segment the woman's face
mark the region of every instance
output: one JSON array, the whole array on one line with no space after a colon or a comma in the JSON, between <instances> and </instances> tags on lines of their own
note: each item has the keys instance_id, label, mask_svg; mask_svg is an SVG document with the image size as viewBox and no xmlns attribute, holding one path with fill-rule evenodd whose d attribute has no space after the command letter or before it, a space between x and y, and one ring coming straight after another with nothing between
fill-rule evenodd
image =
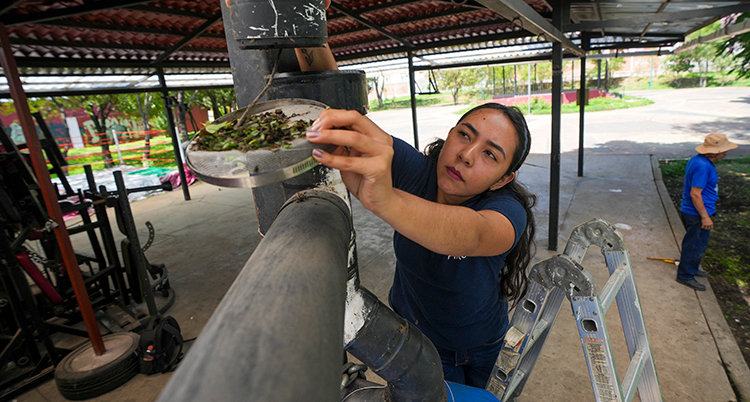
<instances>
[{"instance_id":1,"label":"woman's face","mask_svg":"<svg viewBox=\"0 0 750 402\"><path fill-rule=\"evenodd\" d=\"M509 169L518 141L515 128L510 120L502 112L491 109L480 109L470 114L450 131L438 159L437 168L438 189L437 202L445 204L457 205L489 189L496 190L511 181L515 177L513 173L503 177L504 173Z\"/></svg>"}]
</instances>

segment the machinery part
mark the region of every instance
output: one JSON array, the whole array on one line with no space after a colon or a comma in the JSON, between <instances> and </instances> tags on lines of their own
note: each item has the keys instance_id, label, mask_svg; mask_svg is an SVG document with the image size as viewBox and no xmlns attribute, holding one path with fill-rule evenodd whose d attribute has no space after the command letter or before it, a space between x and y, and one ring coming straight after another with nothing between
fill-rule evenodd
<instances>
[{"instance_id":1,"label":"machinery part","mask_svg":"<svg viewBox=\"0 0 750 402\"><path fill-rule=\"evenodd\" d=\"M107 352L99 356L95 354L91 343L88 342L66 356L55 369L55 380L58 390L68 400L81 400L93 398L115 389L128 381L138 373L138 359L137 350L139 343L139 335L128 332L120 332L102 337Z\"/></svg>"},{"instance_id":2,"label":"machinery part","mask_svg":"<svg viewBox=\"0 0 750 402\"><path fill-rule=\"evenodd\" d=\"M248 152L232 151L203 151L198 149L195 139L187 146L186 161L196 177L204 181L218 186L248 188L257 187L279 182L301 175L319 164L311 156L313 149L320 148L330 152L336 146L312 144L304 138L293 140L291 149L266 150L262 149ZM280 109L293 121L300 120L314 120L327 106L319 102L303 99L280 99L272 101L259 103L247 111L250 115ZM246 107L218 118L214 123L219 123L240 119L245 112Z\"/></svg>"},{"instance_id":3,"label":"machinery part","mask_svg":"<svg viewBox=\"0 0 750 402\"><path fill-rule=\"evenodd\" d=\"M141 251L144 252L148 250L152 244L155 237L155 233L154 228L150 221L146 221L145 224L148 230L148 239L145 244L141 247Z\"/></svg>"},{"instance_id":4,"label":"machinery part","mask_svg":"<svg viewBox=\"0 0 750 402\"><path fill-rule=\"evenodd\" d=\"M356 110L363 115L367 113L369 105L367 94L366 76L363 70L332 70L330 71L286 72L276 74L266 93L268 100L293 98L308 99L323 102L331 108L338 109Z\"/></svg>"},{"instance_id":5,"label":"machinery part","mask_svg":"<svg viewBox=\"0 0 750 402\"><path fill-rule=\"evenodd\" d=\"M201 334L159 397L158 401L177 401L181 402L214 400L302 401L333 401L340 397L344 304L349 242L352 225L349 209L345 201L331 192L310 191L288 201L203 329Z\"/></svg>"},{"instance_id":6,"label":"machinery part","mask_svg":"<svg viewBox=\"0 0 750 402\"><path fill-rule=\"evenodd\" d=\"M347 303L346 321L351 320L352 315L360 315L364 317L361 325L352 341L346 345L347 351L365 364L388 383L386 401L446 401L446 395L441 360L437 351L429 339L416 327L379 301L375 295L363 288L357 290L359 301L355 303Z\"/></svg>"},{"instance_id":7,"label":"machinery part","mask_svg":"<svg viewBox=\"0 0 750 402\"><path fill-rule=\"evenodd\" d=\"M234 37L239 43L240 48L247 49L319 47L326 44L327 33L326 10L323 0L307 1L303 3L292 0L272 0L268 1L252 0L227 0L227 5L234 30Z\"/></svg>"}]
</instances>

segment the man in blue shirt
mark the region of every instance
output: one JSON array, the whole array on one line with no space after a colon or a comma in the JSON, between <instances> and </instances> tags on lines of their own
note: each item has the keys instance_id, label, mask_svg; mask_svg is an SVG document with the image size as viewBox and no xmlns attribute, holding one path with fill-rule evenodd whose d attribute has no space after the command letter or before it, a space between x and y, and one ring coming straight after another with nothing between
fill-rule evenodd
<instances>
[{"instance_id":1,"label":"man in blue shirt","mask_svg":"<svg viewBox=\"0 0 750 402\"><path fill-rule=\"evenodd\" d=\"M727 140L725 134L710 134L705 138L704 143L695 149L700 153L692 157L688 162L686 168L680 216L686 231L682 244L681 256L676 281L698 291L706 291L706 286L695 279L695 277L707 277L708 273L699 266L706 249L713 224L711 217L716 211L715 205L718 198L718 175L714 163L723 159L729 150L736 149L738 145Z\"/></svg>"}]
</instances>

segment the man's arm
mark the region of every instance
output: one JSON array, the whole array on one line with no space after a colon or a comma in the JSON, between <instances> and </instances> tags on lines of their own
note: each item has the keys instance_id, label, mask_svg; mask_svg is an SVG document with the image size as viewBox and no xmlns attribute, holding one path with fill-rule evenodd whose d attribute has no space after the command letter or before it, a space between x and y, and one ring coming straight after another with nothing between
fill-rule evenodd
<instances>
[{"instance_id":1,"label":"man's arm","mask_svg":"<svg viewBox=\"0 0 750 402\"><path fill-rule=\"evenodd\" d=\"M690 195L694 207L701 217L702 229L707 230L711 230L713 227L713 223L705 207L702 197L702 188L698 187L691 187Z\"/></svg>"}]
</instances>

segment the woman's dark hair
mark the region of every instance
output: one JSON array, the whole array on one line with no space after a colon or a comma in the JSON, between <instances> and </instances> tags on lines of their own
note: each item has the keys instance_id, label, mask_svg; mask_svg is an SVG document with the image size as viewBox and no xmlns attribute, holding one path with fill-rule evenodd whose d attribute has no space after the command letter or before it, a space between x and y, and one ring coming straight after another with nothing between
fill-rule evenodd
<instances>
[{"instance_id":1,"label":"woman's dark hair","mask_svg":"<svg viewBox=\"0 0 750 402\"><path fill-rule=\"evenodd\" d=\"M494 191L487 190L482 197L490 197L500 191L511 191L522 205L526 213L526 226L517 243L506 257L505 266L501 272L500 297L513 301L511 308L515 306L526 293L528 286L528 280L526 270L535 252L535 219L532 211L538 198L514 178L511 182L499 189ZM473 112L484 109L490 109L497 110L508 118L514 126L518 140L518 144L514 152L509 169L505 173L503 177L518 170L525 160L529 152L531 140L527 124L523 115L518 108L495 103L485 103L474 108L467 112L459 119L458 124ZM439 138L425 147L425 154L436 163L445 142Z\"/></svg>"}]
</instances>

